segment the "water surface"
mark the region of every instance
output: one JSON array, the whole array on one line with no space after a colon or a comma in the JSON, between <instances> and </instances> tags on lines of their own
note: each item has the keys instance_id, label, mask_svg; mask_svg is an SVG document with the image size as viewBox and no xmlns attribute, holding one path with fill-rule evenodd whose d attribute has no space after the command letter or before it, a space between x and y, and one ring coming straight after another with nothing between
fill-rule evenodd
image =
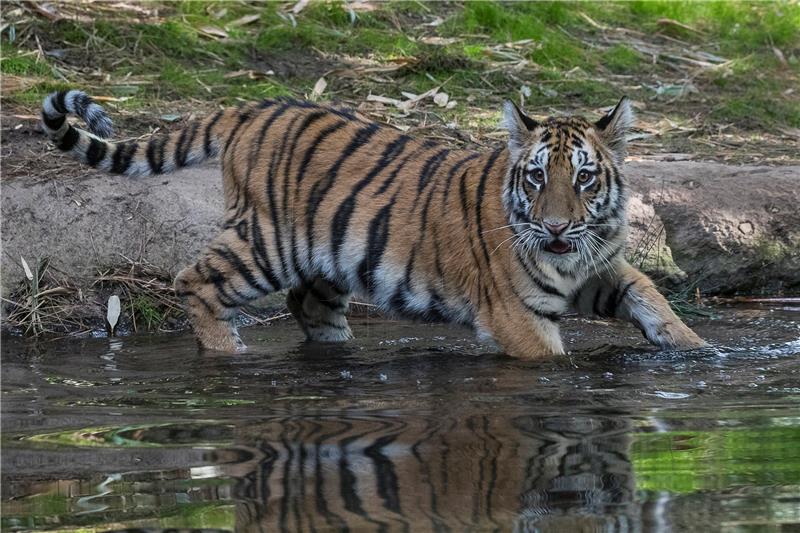
<instances>
[{"instance_id":1,"label":"water surface","mask_svg":"<svg viewBox=\"0 0 800 533\"><path fill-rule=\"evenodd\" d=\"M132 528L198 528L245 531L798 531L800 518L800 312L790 307L715 309L716 318L695 321L696 328L714 346L690 353L659 352L649 347L633 327L604 321L567 320L564 329L571 355L547 362L522 362L492 353L461 328L362 319L351 321L357 340L342 346L305 345L292 321L243 330L250 352L232 357L198 352L190 334L36 342L7 337L2 340L2 530L104 530Z\"/></svg>"}]
</instances>

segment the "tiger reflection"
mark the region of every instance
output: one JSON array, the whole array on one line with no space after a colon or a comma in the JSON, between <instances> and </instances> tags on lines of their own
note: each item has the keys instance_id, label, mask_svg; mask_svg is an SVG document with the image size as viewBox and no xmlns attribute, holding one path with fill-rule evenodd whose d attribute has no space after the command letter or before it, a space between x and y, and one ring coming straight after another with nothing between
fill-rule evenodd
<instances>
[{"instance_id":1,"label":"tiger reflection","mask_svg":"<svg viewBox=\"0 0 800 533\"><path fill-rule=\"evenodd\" d=\"M525 416L512 418L486 414L457 418L433 415L428 421L373 416L355 417L290 417L242 429L239 441L249 443L239 449L253 457L248 461L225 467L228 474L237 478L235 490L237 531L639 531L639 512L634 502L634 477L628 456L630 421L619 417L578 416L550 417Z\"/></svg>"}]
</instances>

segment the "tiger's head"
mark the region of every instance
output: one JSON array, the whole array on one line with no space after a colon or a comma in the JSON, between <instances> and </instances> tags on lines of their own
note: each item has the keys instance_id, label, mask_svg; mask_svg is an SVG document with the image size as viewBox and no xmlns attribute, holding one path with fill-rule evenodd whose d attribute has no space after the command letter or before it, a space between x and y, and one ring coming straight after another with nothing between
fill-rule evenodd
<instances>
[{"instance_id":1,"label":"tiger's head","mask_svg":"<svg viewBox=\"0 0 800 533\"><path fill-rule=\"evenodd\" d=\"M570 269L586 263L599 263L598 256L609 256L624 244L626 194L620 171L625 155L625 139L634 119L629 99L623 97L617 105L598 121L592 122L579 117L553 118L540 122L526 116L512 101L505 102L503 124L510 132L508 145L510 160L503 200L512 229L517 235L516 245L528 253Z\"/></svg>"}]
</instances>

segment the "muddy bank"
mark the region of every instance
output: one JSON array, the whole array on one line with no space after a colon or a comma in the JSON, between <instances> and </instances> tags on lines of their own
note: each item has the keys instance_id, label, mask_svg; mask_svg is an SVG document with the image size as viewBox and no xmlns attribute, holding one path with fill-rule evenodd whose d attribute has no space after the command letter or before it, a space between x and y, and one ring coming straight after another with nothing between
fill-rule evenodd
<instances>
[{"instance_id":1,"label":"muddy bank","mask_svg":"<svg viewBox=\"0 0 800 533\"><path fill-rule=\"evenodd\" d=\"M632 190L629 254L633 262L665 283L693 281L706 294L745 292L790 292L800 290L800 167L730 166L716 163L637 161L627 164L628 182ZM89 286L100 268L141 259L174 273L193 260L203 247L217 232L222 213L221 179L216 165L150 178L122 179L86 170L82 177L61 178L42 169L29 179L15 179L2 184L3 251L2 258L2 291L5 296L24 279L20 255L33 265L37 258L49 257L52 265L79 286Z\"/></svg>"}]
</instances>

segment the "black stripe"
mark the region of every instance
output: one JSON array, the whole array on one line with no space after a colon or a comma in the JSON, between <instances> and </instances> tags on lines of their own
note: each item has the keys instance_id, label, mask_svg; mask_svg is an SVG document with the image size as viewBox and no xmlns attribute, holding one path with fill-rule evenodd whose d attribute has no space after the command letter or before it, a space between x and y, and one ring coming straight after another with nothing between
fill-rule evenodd
<instances>
[{"instance_id":1,"label":"black stripe","mask_svg":"<svg viewBox=\"0 0 800 533\"><path fill-rule=\"evenodd\" d=\"M558 322L561 318L559 314L552 312L542 310L535 306L527 302L527 301L516 289L512 284L511 289L515 296L518 298L525 308L532 312L535 316L546 319L552 322Z\"/></svg>"},{"instance_id":2,"label":"black stripe","mask_svg":"<svg viewBox=\"0 0 800 533\"><path fill-rule=\"evenodd\" d=\"M66 120L66 117L62 115L60 116L52 117L43 112L42 113L42 117L43 121L47 127L51 130L58 131L63 125Z\"/></svg>"},{"instance_id":3,"label":"black stripe","mask_svg":"<svg viewBox=\"0 0 800 533\"><path fill-rule=\"evenodd\" d=\"M347 125L347 122L337 122L319 133L307 149L304 157L296 176L296 182L299 184L304 178L307 168L310 163L311 159L319 146L326 138Z\"/></svg>"},{"instance_id":4,"label":"black stripe","mask_svg":"<svg viewBox=\"0 0 800 533\"><path fill-rule=\"evenodd\" d=\"M281 117L289 108L289 104L283 104L277 109L265 120L260 129L259 134L252 142L248 159L247 176L249 176L264 145L264 140L269 129L277 119ZM277 157L282 157L286 141L286 135L289 130L285 130L282 135L283 143ZM272 154L273 161L275 156L275 150L273 150ZM274 172L270 169L270 175ZM270 166L272 168L272 161Z\"/></svg>"},{"instance_id":5,"label":"black stripe","mask_svg":"<svg viewBox=\"0 0 800 533\"><path fill-rule=\"evenodd\" d=\"M415 200L415 205L422 191L427 185L431 178L439 168L450 151L449 149L443 149L431 156L425 163L421 171L417 188L417 197Z\"/></svg>"},{"instance_id":6,"label":"black stripe","mask_svg":"<svg viewBox=\"0 0 800 533\"><path fill-rule=\"evenodd\" d=\"M305 115L303 122L298 127L286 156L286 161L284 166L283 187L283 199L282 203L283 215L286 219L290 218L289 207L289 187L291 164L296 160L295 153L300 139L309 127L316 122L326 116L331 114L327 111L317 111ZM298 273L302 279L302 273L300 273L299 262L296 251L294 247L294 226L291 230L292 237L290 243L292 267L293 272Z\"/></svg>"},{"instance_id":7,"label":"black stripe","mask_svg":"<svg viewBox=\"0 0 800 533\"><path fill-rule=\"evenodd\" d=\"M637 279L626 284L619 292L616 303L617 307L622 304L628 293L632 287L637 283Z\"/></svg>"},{"instance_id":8,"label":"black stripe","mask_svg":"<svg viewBox=\"0 0 800 533\"><path fill-rule=\"evenodd\" d=\"M312 285L309 290L309 293L321 304L333 311L344 311L346 308L346 306L340 302L337 301L336 297L331 298L323 294L322 292Z\"/></svg>"},{"instance_id":9,"label":"black stripe","mask_svg":"<svg viewBox=\"0 0 800 533\"><path fill-rule=\"evenodd\" d=\"M366 187L397 157L402 153L410 138L403 134L387 146L380 158L366 176L357 183L348 197L344 200L335 213L331 227L331 248L335 264L338 268L340 254L354 209L357 195Z\"/></svg>"},{"instance_id":10,"label":"black stripe","mask_svg":"<svg viewBox=\"0 0 800 533\"><path fill-rule=\"evenodd\" d=\"M258 220L257 210L254 208L251 221L253 246L253 255L256 265L267 280L274 289L278 291L282 287L274 273L271 266L268 255L268 251L265 245Z\"/></svg>"},{"instance_id":11,"label":"black stripe","mask_svg":"<svg viewBox=\"0 0 800 533\"><path fill-rule=\"evenodd\" d=\"M277 150L273 149L272 152L266 182L266 194L269 205L269 211L272 223L275 240L275 245L277 249L282 273L286 274L288 270L286 259L284 255L280 230L280 219L274 193L276 172L280 165L282 156L291 157L285 150L289 132L296 121L302 116L298 112L282 135L281 147ZM275 120L286 112L290 107L286 106L280 108L274 112L262 129L263 133Z\"/></svg>"},{"instance_id":12,"label":"black stripe","mask_svg":"<svg viewBox=\"0 0 800 533\"><path fill-rule=\"evenodd\" d=\"M249 300L245 296L238 292L234 287L230 286L230 290L234 293L235 297L229 295L225 285L227 281L224 275L217 269L206 262L204 267L208 270L207 279L214 284L217 290L216 298L222 306L229 309L238 308L242 302Z\"/></svg>"},{"instance_id":13,"label":"black stripe","mask_svg":"<svg viewBox=\"0 0 800 533\"><path fill-rule=\"evenodd\" d=\"M77 129L70 125L68 129L56 146L63 151L68 151L72 149L78 142L80 138L80 135Z\"/></svg>"},{"instance_id":14,"label":"black stripe","mask_svg":"<svg viewBox=\"0 0 800 533\"><path fill-rule=\"evenodd\" d=\"M408 296L413 296L411 288L411 277L417 251L416 245L412 250L409 259L406 264L404 278L396 287L393 295L390 300L389 305L394 309L400 311L404 310L408 302Z\"/></svg>"},{"instance_id":15,"label":"black stripe","mask_svg":"<svg viewBox=\"0 0 800 533\"><path fill-rule=\"evenodd\" d=\"M251 118L254 110L247 108L239 111L238 120L235 126L230 131L228 136L225 141L225 144L222 151L223 155L227 154L227 153L235 139L237 139L237 135L239 131L243 124Z\"/></svg>"},{"instance_id":16,"label":"black stripe","mask_svg":"<svg viewBox=\"0 0 800 533\"><path fill-rule=\"evenodd\" d=\"M414 160L418 154L425 151L427 147L423 145L406 156L384 180L378 189L378 190L373 193L373 198L377 197L386 192L389 187L408 162Z\"/></svg>"},{"instance_id":17,"label":"black stripe","mask_svg":"<svg viewBox=\"0 0 800 533\"><path fill-rule=\"evenodd\" d=\"M133 142L117 144L113 155L112 166L110 172L117 174L123 174L127 171L131 164L134 156L138 149L138 143Z\"/></svg>"},{"instance_id":18,"label":"black stripe","mask_svg":"<svg viewBox=\"0 0 800 533\"><path fill-rule=\"evenodd\" d=\"M482 230L482 220L481 213L484 193L487 180L495 162L502 152L502 150L496 150L490 157L481 175L476 194L476 198L475 215L477 227L477 238L479 239L486 263L488 268L490 261L487 245Z\"/></svg>"},{"instance_id":19,"label":"black stripe","mask_svg":"<svg viewBox=\"0 0 800 533\"><path fill-rule=\"evenodd\" d=\"M323 130L318 134L307 148L295 179L296 183L299 187L295 187L295 201L297 202L300 188L299 185L303 179L306 171L314 154L324 140L328 137L346 126L348 122L338 121ZM303 278L302 270L298 268L300 263L297 242L297 225L292 223L291 234L292 262L295 267L296 272Z\"/></svg>"},{"instance_id":20,"label":"black stripe","mask_svg":"<svg viewBox=\"0 0 800 533\"><path fill-rule=\"evenodd\" d=\"M529 265L525 259L520 254L518 249L514 252L518 261L523 267L526 274L534 283L539 289L548 294L564 298L566 297L566 295L553 286L541 280L537 277L536 273L531 270Z\"/></svg>"},{"instance_id":21,"label":"black stripe","mask_svg":"<svg viewBox=\"0 0 800 533\"><path fill-rule=\"evenodd\" d=\"M394 464L382 451L383 447L387 446L396 440L398 434L391 434L379 437L368 447L364 449L365 456L371 459L373 463L376 476L378 494L384 502L384 508L394 512L402 516L403 513L400 505L399 486L398 476L395 472Z\"/></svg>"},{"instance_id":22,"label":"black stripe","mask_svg":"<svg viewBox=\"0 0 800 533\"><path fill-rule=\"evenodd\" d=\"M176 167L182 167L186 166L189 153L200 125L196 122L193 122L190 126L183 131L176 147L175 157Z\"/></svg>"},{"instance_id":23,"label":"black stripe","mask_svg":"<svg viewBox=\"0 0 800 533\"><path fill-rule=\"evenodd\" d=\"M234 268L234 269L245 281L248 285L264 294L271 293L273 289L265 286L255 277L250 269L238 255L226 245L219 245L210 249ZM227 281L232 286L234 281L229 278Z\"/></svg>"},{"instance_id":24,"label":"black stripe","mask_svg":"<svg viewBox=\"0 0 800 533\"><path fill-rule=\"evenodd\" d=\"M370 222L365 250L365 255L358 267L358 277L368 293L371 293L374 288L374 273L380 264L384 252L387 247L390 225L391 212L398 193L395 193L391 200L382 208Z\"/></svg>"},{"instance_id":25,"label":"black stripe","mask_svg":"<svg viewBox=\"0 0 800 533\"><path fill-rule=\"evenodd\" d=\"M479 157L480 153L472 153L457 163L453 166L448 174L446 179L442 203L445 204L448 198L451 186L452 180L459 169L465 164L471 160ZM469 170L466 168L465 173Z\"/></svg>"},{"instance_id":26,"label":"black stripe","mask_svg":"<svg viewBox=\"0 0 800 533\"><path fill-rule=\"evenodd\" d=\"M68 113L65 102L66 96L69 90L61 90L56 94L54 99L51 99L51 102L55 110L61 114L64 115Z\"/></svg>"},{"instance_id":27,"label":"black stripe","mask_svg":"<svg viewBox=\"0 0 800 533\"><path fill-rule=\"evenodd\" d=\"M107 151L107 146L106 142L99 140L95 138L91 138L86 154L87 164L93 167L96 167L98 163L104 159Z\"/></svg>"},{"instance_id":28,"label":"black stripe","mask_svg":"<svg viewBox=\"0 0 800 533\"><path fill-rule=\"evenodd\" d=\"M152 138L148 141L146 154L148 163L153 174L159 174L163 171L164 148L168 140L167 136L162 136L160 137Z\"/></svg>"},{"instance_id":29,"label":"black stripe","mask_svg":"<svg viewBox=\"0 0 800 533\"><path fill-rule=\"evenodd\" d=\"M326 195L333 186L339 171L346 160L367 143L378 130L379 126L375 123L371 123L365 127L359 129L341 153L338 159L330 168L325 177L313 184L307 203L306 226L306 234L309 258L309 263L312 263L313 253L313 232L317 212Z\"/></svg>"},{"instance_id":30,"label":"black stripe","mask_svg":"<svg viewBox=\"0 0 800 533\"><path fill-rule=\"evenodd\" d=\"M207 158L213 157L211 144L212 142L211 131L216 124L223 115L223 111L219 109L213 116L207 124L204 130L204 150Z\"/></svg>"}]
</instances>

